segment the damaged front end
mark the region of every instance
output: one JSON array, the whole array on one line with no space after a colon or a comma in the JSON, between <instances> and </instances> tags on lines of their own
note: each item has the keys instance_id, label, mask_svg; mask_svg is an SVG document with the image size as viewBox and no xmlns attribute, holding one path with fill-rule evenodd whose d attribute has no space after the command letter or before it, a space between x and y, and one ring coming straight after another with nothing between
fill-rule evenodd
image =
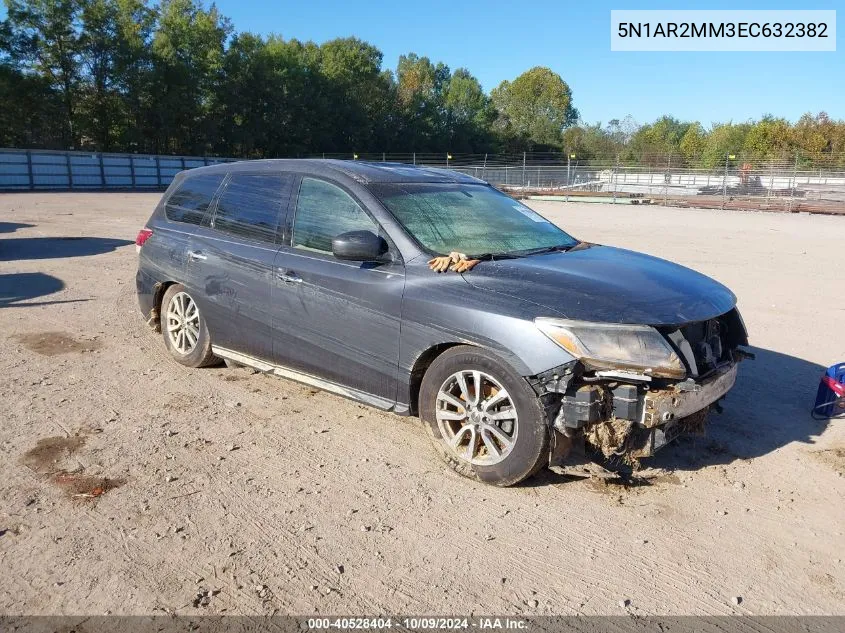
<instances>
[{"instance_id":1,"label":"damaged front end","mask_svg":"<svg viewBox=\"0 0 845 633\"><path fill-rule=\"evenodd\" d=\"M576 360L537 376L531 383L545 404L551 426L555 431L550 465L560 465L572 449L584 446L600 451L605 458L616 458L635 466L640 458L652 455L683 432L702 432L710 409L720 410L719 402L735 384L738 361L753 355L740 348L747 344L747 331L736 308L719 317L678 327L658 327L580 322L557 319L536 319L537 326L554 341L574 356Z\"/></svg>"}]
</instances>

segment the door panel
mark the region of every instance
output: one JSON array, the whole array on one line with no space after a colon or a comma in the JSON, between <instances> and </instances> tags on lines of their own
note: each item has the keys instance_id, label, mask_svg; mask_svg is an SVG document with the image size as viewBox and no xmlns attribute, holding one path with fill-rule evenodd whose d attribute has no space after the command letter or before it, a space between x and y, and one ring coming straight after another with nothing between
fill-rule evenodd
<instances>
[{"instance_id":1,"label":"door panel","mask_svg":"<svg viewBox=\"0 0 845 633\"><path fill-rule=\"evenodd\" d=\"M273 268L283 219L286 214L294 180L291 174L265 172L259 173L233 172L227 178L213 208L213 214L208 225L199 228L193 238L188 252L187 277L198 291L199 306L206 319L213 344L265 360L273 360L271 288L274 276Z\"/></svg>"},{"instance_id":2,"label":"door panel","mask_svg":"<svg viewBox=\"0 0 845 633\"><path fill-rule=\"evenodd\" d=\"M191 288L185 277L195 271L188 269L188 254L191 249L193 236L199 227L209 222L217 192L221 189L226 176L224 173L181 175L163 204L164 218L160 218L153 230L163 239L150 241L145 247L144 255L154 262L159 262L165 273L160 278L166 280L182 281Z\"/></svg>"},{"instance_id":3,"label":"door panel","mask_svg":"<svg viewBox=\"0 0 845 633\"><path fill-rule=\"evenodd\" d=\"M274 319L274 353L278 363L393 402L396 396L402 294L404 289L405 271L397 250L391 246L391 260L380 264L364 263L338 260L331 253L331 237L350 230L370 230L379 234L380 227L350 191L328 181L304 176L291 206L290 245L282 246L276 257L272 292Z\"/></svg>"},{"instance_id":4,"label":"door panel","mask_svg":"<svg viewBox=\"0 0 845 633\"><path fill-rule=\"evenodd\" d=\"M276 245L260 245L236 238L212 233L210 229L201 229L192 239L187 267L191 271L188 277L198 290L197 298L201 312L204 316L214 345L234 350L266 360L272 359L271 287L274 261L277 249Z\"/></svg>"},{"instance_id":5,"label":"door panel","mask_svg":"<svg viewBox=\"0 0 845 633\"><path fill-rule=\"evenodd\" d=\"M375 267L337 260L284 247L277 255L275 265L276 273L273 282L274 352L279 363L328 380L393 401L396 394L402 292L404 288L404 266L399 262Z\"/></svg>"}]
</instances>

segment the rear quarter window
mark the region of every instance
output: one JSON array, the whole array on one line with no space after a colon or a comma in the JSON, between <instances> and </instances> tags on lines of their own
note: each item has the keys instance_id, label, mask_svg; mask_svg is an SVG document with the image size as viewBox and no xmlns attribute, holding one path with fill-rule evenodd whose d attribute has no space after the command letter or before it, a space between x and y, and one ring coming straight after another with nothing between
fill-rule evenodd
<instances>
[{"instance_id":1,"label":"rear quarter window","mask_svg":"<svg viewBox=\"0 0 845 633\"><path fill-rule=\"evenodd\" d=\"M165 214L168 220L189 224L200 225L212 201L215 194L222 183L225 173L190 176L186 177L178 187L170 196L165 204Z\"/></svg>"},{"instance_id":2,"label":"rear quarter window","mask_svg":"<svg viewBox=\"0 0 845 633\"><path fill-rule=\"evenodd\" d=\"M214 218L214 230L249 239L268 242L275 242L281 215L286 208L291 192L294 177L289 174L278 173L270 174L245 174L233 173L219 199Z\"/></svg>"}]
</instances>

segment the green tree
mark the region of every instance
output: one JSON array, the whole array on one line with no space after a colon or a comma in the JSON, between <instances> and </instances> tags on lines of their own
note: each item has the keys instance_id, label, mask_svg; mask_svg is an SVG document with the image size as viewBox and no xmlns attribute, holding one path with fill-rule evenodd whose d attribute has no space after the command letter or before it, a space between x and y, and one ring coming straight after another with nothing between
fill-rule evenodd
<instances>
[{"instance_id":1,"label":"green tree","mask_svg":"<svg viewBox=\"0 0 845 633\"><path fill-rule=\"evenodd\" d=\"M150 61L148 51L151 33L155 22L155 13L141 0L86 0L82 10L81 61L85 71L81 109L83 131L91 138L98 149L109 151L115 142L125 145L138 142L138 134L132 128L141 124L141 103L148 78Z\"/></svg>"},{"instance_id":2,"label":"green tree","mask_svg":"<svg viewBox=\"0 0 845 633\"><path fill-rule=\"evenodd\" d=\"M564 129L575 123L578 118L578 112L572 105L572 97L570 88L559 75L544 67L535 67L518 76L513 82L504 81L492 91L491 98L498 111L497 129L510 149L560 149L562 142Z\"/></svg>"},{"instance_id":3,"label":"green tree","mask_svg":"<svg viewBox=\"0 0 845 633\"><path fill-rule=\"evenodd\" d=\"M416 148L417 151L447 151L442 140L445 128L444 103L444 92L451 75L448 67L441 63L434 64L427 58L412 53L400 56L397 68L397 83L396 90L399 113L397 131L397 137L408 147Z\"/></svg>"},{"instance_id":4,"label":"green tree","mask_svg":"<svg viewBox=\"0 0 845 633\"><path fill-rule=\"evenodd\" d=\"M824 113L803 116L796 124L767 115L755 122L715 124L707 131L697 122L685 122L668 115L640 127L629 117L611 120L607 125L579 123L569 86L549 68L536 67L486 93L468 69L452 71L446 65L412 53L400 56L395 73L383 69L383 55L377 47L352 36L318 44L279 37L234 34L230 22L204 0L162 0L158 7L145 0L3 0L8 11L0 24L0 145L185 153L213 153L252 157L308 155L321 152L462 152L562 150L595 163L644 163L662 167L669 163L711 168L723 166L726 153L757 162L798 158L802 165L845 168L845 122L832 120Z\"/></svg>"},{"instance_id":5,"label":"green tree","mask_svg":"<svg viewBox=\"0 0 845 633\"><path fill-rule=\"evenodd\" d=\"M631 140L640 127L629 114L628 115L621 120L615 119L609 121L604 132L609 138L617 150L620 150L629 144Z\"/></svg>"},{"instance_id":6,"label":"green tree","mask_svg":"<svg viewBox=\"0 0 845 633\"><path fill-rule=\"evenodd\" d=\"M220 115L219 142L226 150L237 155L252 158L264 156L268 137L271 131L269 118L275 113L272 108L275 89L276 69L266 43L261 37L250 33L242 33L234 36L224 58L222 90L216 94L214 109Z\"/></svg>"},{"instance_id":7,"label":"green tree","mask_svg":"<svg viewBox=\"0 0 845 633\"><path fill-rule=\"evenodd\" d=\"M625 160L630 142L640 127L630 115L622 119L611 119L605 127L599 122L592 124L583 123L567 128L563 135L563 147L566 155L574 154L577 161L590 161L594 163L613 164L620 160Z\"/></svg>"},{"instance_id":8,"label":"green tree","mask_svg":"<svg viewBox=\"0 0 845 633\"><path fill-rule=\"evenodd\" d=\"M753 160L786 160L793 156L795 152L793 133L789 123L783 119L778 119L768 115L750 126L743 142L744 155Z\"/></svg>"},{"instance_id":9,"label":"green tree","mask_svg":"<svg viewBox=\"0 0 845 633\"><path fill-rule=\"evenodd\" d=\"M794 129L794 137L797 147L805 154L815 158L821 158L823 154L829 152L832 144L831 133L832 123L825 113L820 113L817 117L807 112L798 121Z\"/></svg>"},{"instance_id":10,"label":"green tree","mask_svg":"<svg viewBox=\"0 0 845 633\"><path fill-rule=\"evenodd\" d=\"M480 152L490 148L490 137L489 130L495 114L491 101L484 92L479 82L467 69L459 68L452 75L447 82L444 90L445 132L448 151L467 152Z\"/></svg>"},{"instance_id":11,"label":"green tree","mask_svg":"<svg viewBox=\"0 0 845 633\"><path fill-rule=\"evenodd\" d=\"M664 115L653 123L642 126L633 136L630 142L629 152L638 161L648 165L665 166L671 159L671 155L680 158L681 152L680 145L681 141L691 125L668 115Z\"/></svg>"},{"instance_id":12,"label":"green tree","mask_svg":"<svg viewBox=\"0 0 845 633\"><path fill-rule=\"evenodd\" d=\"M320 46L320 70L332 103L332 114L329 118L332 139L326 151L342 151L387 142L386 131L393 98L391 76L381 71L382 53L375 47L357 38L352 37L332 40Z\"/></svg>"},{"instance_id":13,"label":"green tree","mask_svg":"<svg viewBox=\"0 0 845 633\"><path fill-rule=\"evenodd\" d=\"M833 121L824 111L815 116L809 113L803 115L793 129L793 137L796 148L802 155L803 161L815 165L831 168L845 168L845 121Z\"/></svg>"},{"instance_id":14,"label":"green tree","mask_svg":"<svg viewBox=\"0 0 845 633\"><path fill-rule=\"evenodd\" d=\"M566 129L563 135L563 147L566 155L575 154L575 160L580 162L587 161L606 163L613 163L625 145L615 135L619 121L615 119L604 128L600 122L593 124L582 124Z\"/></svg>"},{"instance_id":15,"label":"green tree","mask_svg":"<svg viewBox=\"0 0 845 633\"><path fill-rule=\"evenodd\" d=\"M217 126L212 107L215 101L215 94L220 85L225 43L232 29L229 20L221 15L215 6L205 9L199 0L164 0L161 5L159 23L152 42L153 70L151 91L152 99L152 126L157 129L158 151L204 153L211 149Z\"/></svg>"},{"instance_id":16,"label":"green tree","mask_svg":"<svg viewBox=\"0 0 845 633\"><path fill-rule=\"evenodd\" d=\"M696 122L690 124L680 141L679 148L681 154L688 165L696 166L700 163L706 143L706 134L700 123Z\"/></svg>"},{"instance_id":17,"label":"green tree","mask_svg":"<svg viewBox=\"0 0 845 633\"><path fill-rule=\"evenodd\" d=\"M728 155L733 154L737 155L742 148L750 127L747 123L740 124L727 123L723 124L714 124L707 137L702 154L701 166L710 169L723 166Z\"/></svg>"},{"instance_id":18,"label":"green tree","mask_svg":"<svg viewBox=\"0 0 845 633\"><path fill-rule=\"evenodd\" d=\"M59 96L63 107L63 134L65 146L72 148L78 146L78 135L75 126L82 72L80 60L81 52L81 0L5 0L7 15L4 28L10 57L15 61L20 71L42 77Z\"/></svg>"},{"instance_id":19,"label":"green tree","mask_svg":"<svg viewBox=\"0 0 845 633\"><path fill-rule=\"evenodd\" d=\"M145 0L115 0L117 5L116 20L117 45L114 66L116 90L121 94L123 103L123 116L119 140L122 147L138 151L144 144L146 138L152 134L152 130L145 128L145 123L149 121L149 108L151 101L151 89L153 61L151 42L158 18L158 10L149 6Z\"/></svg>"},{"instance_id":20,"label":"green tree","mask_svg":"<svg viewBox=\"0 0 845 633\"><path fill-rule=\"evenodd\" d=\"M48 81L36 75L22 73L7 62L0 62L0 147L52 148L61 149L65 147L63 103L59 95L53 90Z\"/></svg>"},{"instance_id":21,"label":"green tree","mask_svg":"<svg viewBox=\"0 0 845 633\"><path fill-rule=\"evenodd\" d=\"M250 157L297 155L311 151L315 147L325 147L331 137L331 102L326 83L320 72L320 48L311 43L304 44L296 40L286 41L275 35L265 40L253 34L240 34L234 38L226 53L223 68L223 87L218 93L218 110L221 119L219 151Z\"/></svg>"}]
</instances>

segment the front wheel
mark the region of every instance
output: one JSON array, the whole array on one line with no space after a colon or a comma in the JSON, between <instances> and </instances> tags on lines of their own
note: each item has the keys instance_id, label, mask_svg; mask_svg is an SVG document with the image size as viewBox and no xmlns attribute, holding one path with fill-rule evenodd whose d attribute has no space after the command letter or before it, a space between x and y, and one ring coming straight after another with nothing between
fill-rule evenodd
<instances>
[{"instance_id":1,"label":"front wheel","mask_svg":"<svg viewBox=\"0 0 845 633\"><path fill-rule=\"evenodd\" d=\"M174 284L167 288L162 301L162 332L166 348L177 362L195 368L206 366L216 361L211 348L211 339L204 320L194 299L181 284Z\"/></svg>"},{"instance_id":2,"label":"front wheel","mask_svg":"<svg viewBox=\"0 0 845 633\"><path fill-rule=\"evenodd\" d=\"M468 346L456 346L446 351L433 362L424 376L419 397L420 413L437 451L452 468L461 475L499 486L514 485L535 473L547 462L549 446L549 432L543 407L525 380L503 362L485 350Z\"/></svg>"}]
</instances>

